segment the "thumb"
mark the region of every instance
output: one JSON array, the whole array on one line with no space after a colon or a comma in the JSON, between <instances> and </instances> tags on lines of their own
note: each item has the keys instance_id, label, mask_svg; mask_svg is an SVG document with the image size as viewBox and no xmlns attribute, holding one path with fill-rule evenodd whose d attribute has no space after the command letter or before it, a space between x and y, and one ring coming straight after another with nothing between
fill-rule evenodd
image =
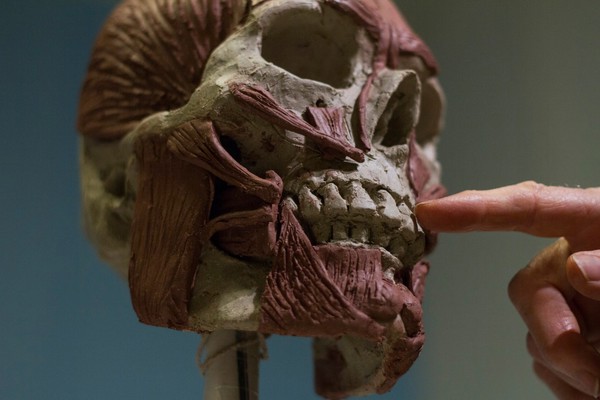
<instances>
[{"instance_id":1,"label":"thumb","mask_svg":"<svg viewBox=\"0 0 600 400\"><path fill-rule=\"evenodd\" d=\"M586 251L575 253L568 258L566 267L568 278L574 289L583 295L594 300L600 300L600 249L593 251Z\"/></svg>"}]
</instances>

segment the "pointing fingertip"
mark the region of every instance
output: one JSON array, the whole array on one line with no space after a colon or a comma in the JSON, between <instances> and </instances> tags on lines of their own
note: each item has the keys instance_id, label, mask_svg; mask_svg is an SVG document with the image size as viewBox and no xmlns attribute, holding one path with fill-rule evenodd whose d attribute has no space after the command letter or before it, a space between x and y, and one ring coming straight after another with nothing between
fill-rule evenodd
<instances>
[{"instance_id":1,"label":"pointing fingertip","mask_svg":"<svg viewBox=\"0 0 600 400\"><path fill-rule=\"evenodd\" d=\"M435 223L434 223L437 218L431 213L435 213L435 207L432 207L436 200L430 200L417 204L415 208L415 214L420 225L427 229L432 228Z\"/></svg>"},{"instance_id":2,"label":"pointing fingertip","mask_svg":"<svg viewBox=\"0 0 600 400\"><path fill-rule=\"evenodd\" d=\"M417 217L420 217L420 213L421 215L427 207L428 209L428 205L430 205L432 201L430 200L431 201L426 201L419 203L415 206L415 212L417 215Z\"/></svg>"},{"instance_id":3,"label":"pointing fingertip","mask_svg":"<svg viewBox=\"0 0 600 400\"><path fill-rule=\"evenodd\" d=\"M423 208L423 206L428 202L422 202L417 204L416 204L415 208L415 212L419 212L419 210Z\"/></svg>"},{"instance_id":4,"label":"pointing fingertip","mask_svg":"<svg viewBox=\"0 0 600 400\"><path fill-rule=\"evenodd\" d=\"M422 209L430 205L436 201L434 200L429 200L420 202L416 205L416 209Z\"/></svg>"},{"instance_id":5,"label":"pointing fingertip","mask_svg":"<svg viewBox=\"0 0 600 400\"><path fill-rule=\"evenodd\" d=\"M418 221L420 225L425 225L427 222L427 218L425 217L424 216L426 205L425 203L420 203L416 205L415 210L415 214Z\"/></svg>"}]
</instances>

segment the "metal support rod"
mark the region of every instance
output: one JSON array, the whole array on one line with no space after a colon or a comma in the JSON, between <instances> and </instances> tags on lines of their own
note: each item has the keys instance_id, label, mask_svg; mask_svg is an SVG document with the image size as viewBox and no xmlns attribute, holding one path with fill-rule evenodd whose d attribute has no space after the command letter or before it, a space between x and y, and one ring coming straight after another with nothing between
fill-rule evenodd
<instances>
[{"instance_id":1,"label":"metal support rod","mask_svg":"<svg viewBox=\"0 0 600 400\"><path fill-rule=\"evenodd\" d=\"M229 330L222 330L203 335L202 342L198 354L204 353L204 360L199 360L199 367L205 378L204 391L204 400L258 400L258 385L259 363L261 358L262 336L255 332L249 332Z\"/></svg>"}]
</instances>

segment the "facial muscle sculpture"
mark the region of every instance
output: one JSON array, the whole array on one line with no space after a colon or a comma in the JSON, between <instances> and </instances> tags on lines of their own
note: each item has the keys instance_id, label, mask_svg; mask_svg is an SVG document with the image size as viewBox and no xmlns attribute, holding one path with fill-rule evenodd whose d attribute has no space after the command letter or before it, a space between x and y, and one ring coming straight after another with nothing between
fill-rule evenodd
<instances>
[{"instance_id":1,"label":"facial muscle sculpture","mask_svg":"<svg viewBox=\"0 0 600 400\"><path fill-rule=\"evenodd\" d=\"M388 0L299 0L295 1L125 0L114 12L98 38L82 93L79 124L82 135L82 178L84 213L88 234L104 258L128 276L133 305L142 323L200 332L231 329L315 337L316 390L329 397L387 391L410 366L423 345L420 302L428 266L423 257L435 240L418 226L412 211L417 201L442 195L435 152L443 106L433 57Z\"/></svg>"}]
</instances>

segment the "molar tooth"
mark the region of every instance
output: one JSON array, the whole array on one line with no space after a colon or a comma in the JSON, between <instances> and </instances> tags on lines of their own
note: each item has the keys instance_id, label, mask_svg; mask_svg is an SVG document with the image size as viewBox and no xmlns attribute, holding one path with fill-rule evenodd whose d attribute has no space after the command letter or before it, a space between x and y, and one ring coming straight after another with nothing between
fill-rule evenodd
<instances>
[{"instance_id":1,"label":"molar tooth","mask_svg":"<svg viewBox=\"0 0 600 400\"><path fill-rule=\"evenodd\" d=\"M400 236L395 236L390 242L389 249L390 253L394 255L398 258L401 259L405 256L406 252L406 249L407 245L404 239Z\"/></svg>"},{"instance_id":2,"label":"molar tooth","mask_svg":"<svg viewBox=\"0 0 600 400\"><path fill-rule=\"evenodd\" d=\"M339 215L347 213L347 204L345 200L340 195L338 187L334 183L329 183L319 190L319 194L323 195L324 201L323 213L330 217Z\"/></svg>"},{"instance_id":3,"label":"molar tooth","mask_svg":"<svg viewBox=\"0 0 600 400\"><path fill-rule=\"evenodd\" d=\"M359 214L374 215L377 207L367 192L363 187L360 182L352 181L347 187L347 194L346 198L348 199L349 209L351 212Z\"/></svg>"},{"instance_id":4,"label":"molar tooth","mask_svg":"<svg viewBox=\"0 0 600 400\"><path fill-rule=\"evenodd\" d=\"M332 234L332 226L328 223L324 222L320 222L315 224L311 226L311 230L315 239L316 243L325 243L331 240Z\"/></svg>"},{"instance_id":5,"label":"molar tooth","mask_svg":"<svg viewBox=\"0 0 600 400\"><path fill-rule=\"evenodd\" d=\"M290 197L285 197L282 201L282 203L289 207L291 210L295 212L298 211L298 206L294 200Z\"/></svg>"},{"instance_id":6,"label":"molar tooth","mask_svg":"<svg viewBox=\"0 0 600 400\"><path fill-rule=\"evenodd\" d=\"M389 271L391 270L393 274L403 268L403 265L401 261L390 253L386 251L381 252L382 260L382 267L385 271Z\"/></svg>"},{"instance_id":7,"label":"molar tooth","mask_svg":"<svg viewBox=\"0 0 600 400\"><path fill-rule=\"evenodd\" d=\"M355 226L351 227L351 237L355 240L362 243L368 243L370 240L370 235L369 228L363 225L357 225L359 226Z\"/></svg>"},{"instance_id":8,"label":"molar tooth","mask_svg":"<svg viewBox=\"0 0 600 400\"><path fill-rule=\"evenodd\" d=\"M426 238L424 233L420 228L415 234L415 238L413 243L411 243L411 246L420 251L424 251Z\"/></svg>"},{"instance_id":9,"label":"molar tooth","mask_svg":"<svg viewBox=\"0 0 600 400\"><path fill-rule=\"evenodd\" d=\"M334 222L332 226L332 230L333 240L347 240L348 238L348 227L346 224L338 222Z\"/></svg>"},{"instance_id":10,"label":"molar tooth","mask_svg":"<svg viewBox=\"0 0 600 400\"><path fill-rule=\"evenodd\" d=\"M425 249L425 237L423 234L419 233L414 241L407 244L407 249L405 253L401 259L405 265L413 265L423 256Z\"/></svg>"},{"instance_id":11,"label":"molar tooth","mask_svg":"<svg viewBox=\"0 0 600 400\"><path fill-rule=\"evenodd\" d=\"M321 200L311 192L307 186L303 186L300 191L299 195L300 209L302 216L308 221L313 221L317 220L320 216L321 210L323 205Z\"/></svg>"},{"instance_id":12,"label":"molar tooth","mask_svg":"<svg viewBox=\"0 0 600 400\"><path fill-rule=\"evenodd\" d=\"M411 242L415 241L416 237L416 236L415 232L411 229L402 229L401 234L405 241L406 240L407 242Z\"/></svg>"},{"instance_id":13,"label":"molar tooth","mask_svg":"<svg viewBox=\"0 0 600 400\"><path fill-rule=\"evenodd\" d=\"M376 198L378 203L377 208L378 213L386 224L392 227L397 227L402 226L404 218L402 213L391 194L384 190L378 190Z\"/></svg>"},{"instance_id":14,"label":"molar tooth","mask_svg":"<svg viewBox=\"0 0 600 400\"><path fill-rule=\"evenodd\" d=\"M390 245L391 235L382 228L384 227L379 226L374 228L371 231L371 242L375 244L384 248L386 248Z\"/></svg>"},{"instance_id":15,"label":"molar tooth","mask_svg":"<svg viewBox=\"0 0 600 400\"><path fill-rule=\"evenodd\" d=\"M416 227L413 220L411 217L403 215L404 219L400 232L405 241L412 242L416 240L418 233L419 235L419 230L417 226Z\"/></svg>"}]
</instances>

